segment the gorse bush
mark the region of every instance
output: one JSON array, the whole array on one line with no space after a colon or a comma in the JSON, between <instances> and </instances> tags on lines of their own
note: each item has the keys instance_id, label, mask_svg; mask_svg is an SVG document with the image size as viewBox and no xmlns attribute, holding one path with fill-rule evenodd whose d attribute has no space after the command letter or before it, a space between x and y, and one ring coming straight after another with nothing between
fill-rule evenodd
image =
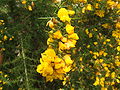
<instances>
[{"instance_id":1,"label":"gorse bush","mask_svg":"<svg viewBox=\"0 0 120 90\"><path fill-rule=\"evenodd\" d=\"M0 53L4 56L0 74L1 74L0 82L1 84L0 89L7 90L70 90L120 90L120 15L120 5L119 0L6 0L1 0L0 15Z\"/></svg>"}]
</instances>

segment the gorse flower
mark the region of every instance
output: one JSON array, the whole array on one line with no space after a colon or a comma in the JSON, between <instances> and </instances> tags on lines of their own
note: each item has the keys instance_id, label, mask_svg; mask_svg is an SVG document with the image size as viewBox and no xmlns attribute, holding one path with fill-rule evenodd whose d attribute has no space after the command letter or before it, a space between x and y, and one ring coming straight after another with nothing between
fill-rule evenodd
<instances>
[{"instance_id":1,"label":"gorse flower","mask_svg":"<svg viewBox=\"0 0 120 90\"><path fill-rule=\"evenodd\" d=\"M101 10L96 10L95 14L100 17L102 17L100 18L104 17L104 15L105 11Z\"/></svg>"},{"instance_id":2,"label":"gorse flower","mask_svg":"<svg viewBox=\"0 0 120 90\"><path fill-rule=\"evenodd\" d=\"M55 52L54 49L50 48L49 48L43 53L42 54L42 59L41 57L40 62L41 64L37 66L37 72L42 74L42 76L46 77L46 81L53 81L53 79L58 79L63 80L64 74L65 74L71 70L71 66L73 62L70 57L69 55L65 55L63 58L63 59L58 57Z\"/></svg>"},{"instance_id":3,"label":"gorse flower","mask_svg":"<svg viewBox=\"0 0 120 90\"><path fill-rule=\"evenodd\" d=\"M70 19L69 15L74 15L75 13L75 12L71 10L67 10L64 8L59 8L61 9L57 12L59 13L57 14L61 21L66 22L66 21L69 22L71 21L71 17Z\"/></svg>"},{"instance_id":4,"label":"gorse flower","mask_svg":"<svg viewBox=\"0 0 120 90\"><path fill-rule=\"evenodd\" d=\"M47 41L47 43L48 47L46 51L41 54L42 57L40 59L40 63L37 67L37 70L36 71L41 74L42 74L42 76L46 77L46 81L51 81L51 83L54 79L58 79L62 80L64 79L66 74L72 69L73 60L71 58L71 54L66 53L63 51L68 50L69 50L74 47L75 47L76 43L79 38L77 34L78 33L74 33L74 27L70 25L70 21L72 19L68 16L70 15L74 15L75 13L74 11L70 10L66 10L65 8L61 8L58 12L58 17L59 17L61 21L66 22L66 21L69 22L69 24L66 25L65 30L66 28L65 33L62 33L62 30L56 30L56 28L53 29L53 26L52 29L49 33L49 37ZM64 52L63 54L60 54L60 52ZM58 47L53 47L56 45ZM50 27L51 29L51 26Z\"/></svg>"}]
</instances>

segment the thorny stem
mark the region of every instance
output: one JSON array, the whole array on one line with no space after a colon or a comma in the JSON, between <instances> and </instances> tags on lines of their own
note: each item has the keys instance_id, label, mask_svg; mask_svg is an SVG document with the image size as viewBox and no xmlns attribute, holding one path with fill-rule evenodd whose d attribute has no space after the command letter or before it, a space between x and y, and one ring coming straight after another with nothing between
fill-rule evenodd
<instances>
[{"instance_id":1,"label":"thorny stem","mask_svg":"<svg viewBox=\"0 0 120 90\"><path fill-rule=\"evenodd\" d=\"M25 59L25 55L24 51L22 38L21 37L21 41L22 53L23 61L25 69L26 82L27 86L27 90L29 90L28 77L26 64Z\"/></svg>"}]
</instances>

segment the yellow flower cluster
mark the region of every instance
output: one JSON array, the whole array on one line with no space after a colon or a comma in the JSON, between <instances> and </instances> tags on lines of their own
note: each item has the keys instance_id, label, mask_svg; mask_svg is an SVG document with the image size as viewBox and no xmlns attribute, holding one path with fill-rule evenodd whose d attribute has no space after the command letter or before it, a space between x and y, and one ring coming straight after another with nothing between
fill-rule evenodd
<instances>
[{"instance_id":1,"label":"yellow flower cluster","mask_svg":"<svg viewBox=\"0 0 120 90\"><path fill-rule=\"evenodd\" d=\"M66 21L70 22L71 21L71 17L70 19L69 15L74 15L76 13L74 11L70 10L66 10L65 8L61 8L58 12L58 17L59 17L61 21L65 22Z\"/></svg>"},{"instance_id":2,"label":"yellow flower cluster","mask_svg":"<svg viewBox=\"0 0 120 90\"><path fill-rule=\"evenodd\" d=\"M105 11L103 10L96 10L95 14L100 17L102 17L100 18L104 17L104 15Z\"/></svg>"},{"instance_id":3,"label":"yellow flower cluster","mask_svg":"<svg viewBox=\"0 0 120 90\"><path fill-rule=\"evenodd\" d=\"M116 25L116 29L118 29L112 32L112 36L115 37L116 40L118 44L117 49L119 52L120 50L120 22L117 22Z\"/></svg>"},{"instance_id":4,"label":"yellow flower cluster","mask_svg":"<svg viewBox=\"0 0 120 90\"><path fill-rule=\"evenodd\" d=\"M70 55L68 54L64 55L63 58L58 57L55 52L54 49L50 48L48 48L45 52L40 55L42 55L42 59L41 57L40 62L41 64L37 66L37 72L42 74L42 76L46 77L46 81L51 81L52 83L53 79L58 79L63 80L64 76L64 74L65 74L71 70L71 66L73 62L71 59Z\"/></svg>"},{"instance_id":5,"label":"yellow flower cluster","mask_svg":"<svg viewBox=\"0 0 120 90\"><path fill-rule=\"evenodd\" d=\"M4 51L6 49L4 48L3 47L4 42L8 40L11 40L15 37L13 36L9 38L8 37L5 31L3 31L7 29L5 28L4 28L0 30L0 51ZM1 26L5 24L4 21L5 20L0 20L0 24Z\"/></svg>"},{"instance_id":6,"label":"yellow flower cluster","mask_svg":"<svg viewBox=\"0 0 120 90\"><path fill-rule=\"evenodd\" d=\"M0 20L0 25L4 25L4 20Z\"/></svg>"},{"instance_id":7,"label":"yellow flower cluster","mask_svg":"<svg viewBox=\"0 0 120 90\"><path fill-rule=\"evenodd\" d=\"M3 87L6 86L4 85L8 83L6 82L8 78L8 75L4 74L1 70L0 72L0 79L1 77L0 82L0 90L3 90Z\"/></svg>"},{"instance_id":8,"label":"yellow flower cluster","mask_svg":"<svg viewBox=\"0 0 120 90\"><path fill-rule=\"evenodd\" d=\"M40 62L41 64L37 66L37 72L42 74L42 76L46 77L46 81L51 81L51 82L55 79L57 79L64 80L65 76L65 74L71 70L72 68L73 60L71 58L71 54L66 52L65 51L65 50L69 50L74 47L76 43L79 38L77 34L75 33L74 32L74 27L70 25L70 20L72 19L67 15L70 14L68 15L73 15L75 12L71 10L66 10L65 8L61 8L58 12L58 17L59 17L61 21L65 22L69 22L69 24L66 25L65 30L63 35L62 30L58 30L52 27L52 29L49 33L49 37L47 41L48 47L48 48L45 52L41 54L42 58L41 57ZM58 47L53 47L56 45ZM51 26L50 27L51 29Z\"/></svg>"},{"instance_id":9,"label":"yellow flower cluster","mask_svg":"<svg viewBox=\"0 0 120 90\"><path fill-rule=\"evenodd\" d=\"M25 4L25 8L29 10L30 11L32 11L35 5L33 1L32 0L31 5L26 6L27 0L26 2L26 0L22 0L21 2L24 6Z\"/></svg>"},{"instance_id":10,"label":"yellow flower cluster","mask_svg":"<svg viewBox=\"0 0 120 90\"><path fill-rule=\"evenodd\" d=\"M85 13L85 11L92 11L93 9L92 5L91 4L87 4L86 6L82 8L82 13Z\"/></svg>"}]
</instances>

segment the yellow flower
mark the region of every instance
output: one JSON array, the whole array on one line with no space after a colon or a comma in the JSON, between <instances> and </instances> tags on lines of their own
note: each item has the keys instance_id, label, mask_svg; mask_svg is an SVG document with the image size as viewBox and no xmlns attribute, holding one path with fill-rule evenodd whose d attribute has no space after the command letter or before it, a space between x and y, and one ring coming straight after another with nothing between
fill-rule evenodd
<instances>
[{"instance_id":1,"label":"yellow flower","mask_svg":"<svg viewBox=\"0 0 120 90\"><path fill-rule=\"evenodd\" d=\"M4 77L8 77L8 75L4 75Z\"/></svg>"},{"instance_id":2,"label":"yellow flower","mask_svg":"<svg viewBox=\"0 0 120 90\"><path fill-rule=\"evenodd\" d=\"M90 48L90 45L87 45L87 48Z\"/></svg>"},{"instance_id":3,"label":"yellow flower","mask_svg":"<svg viewBox=\"0 0 120 90\"><path fill-rule=\"evenodd\" d=\"M59 30L57 30L53 35L54 38L59 39L62 37L61 31Z\"/></svg>"},{"instance_id":4,"label":"yellow flower","mask_svg":"<svg viewBox=\"0 0 120 90\"><path fill-rule=\"evenodd\" d=\"M57 79L63 80L64 78L64 74L62 73L57 73L53 76L58 78L55 79L59 78Z\"/></svg>"},{"instance_id":5,"label":"yellow flower","mask_svg":"<svg viewBox=\"0 0 120 90\"><path fill-rule=\"evenodd\" d=\"M110 26L108 23L106 23L101 25L105 28L108 28L109 30Z\"/></svg>"},{"instance_id":6,"label":"yellow flower","mask_svg":"<svg viewBox=\"0 0 120 90\"><path fill-rule=\"evenodd\" d=\"M67 67L66 65L63 70L66 72L68 72L72 69L71 68L70 66Z\"/></svg>"},{"instance_id":7,"label":"yellow flower","mask_svg":"<svg viewBox=\"0 0 120 90\"><path fill-rule=\"evenodd\" d=\"M64 43L60 42L59 43L59 50L65 50L66 49L66 45Z\"/></svg>"},{"instance_id":8,"label":"yellow flower","mask_svg":"<svg viewBox=\"0 0 120 90\"><path fill-rule=\"evenodd\" d=\"M116 24L116 28L120 29L120 22L119 22L117 23Z\"/></svg>"},{"instance_id":9,"label":"yellow flower","mask_svg":"<svg viewBox=\"0 0 120 90\"><path fill-rule=\"evenodd\" d=\"M87 3L87 0L79 0L79 2L86 3Z\"/></svg>"},{"instance_id":10,"label":"yellow flower","mask_svg":"<svg viewBox=\"0 0 120 90\"><path fill-rule=\"evenodd\" d=\"M107 3L110 7L111 8L115 6L116 4L117 3L111 0L108 0Z\"/></svg>"},{"instance_id":11,"label":"yellow flower","mask_svg":"<svg viewBox=\"0 0 120 90\"><path fill-rule=\"evenodd\" d=\"M117 50L120 51L120 46L117 46Z\"/></svg>"},{"instance_id":12,"label":"yellow flower","mask_svg":"<svg viewBox=\"0 0 120 90\"><path fill-rule=\"evenodd\" d=\"M48 26L53 29L54 27L54 22L53 24L52 20L49 20L46 25L46 26L50 25Z\"/></svg>"},{"instance_id":13,"label":"yellow flower","mask_svg":"<svg viewBox=\"0 0 120 90\"><path fill-rule=\"evenodd\" d=\"M109 71L108 73L107 71L105 77L109 77L110 75Z\"/></svg>"},{"instance_id":14,"label":"yellow flower","mask_svg":"<svg viewBox=\"0 0 120 90\"><path fill-rule=\"evenodd\" d=\"M103 43L105 46L106 42L106 41L104 41Z\"/></svg>"},{"instance_id":15,"label":"yellow flower","mask_svg":"<svg viewBox=\"0 0 120 90\"><path fill-rule=\"evenodd\" d=\"M57 69L61 68L65 66L65 63L63 62L59 62L61 63L55 63L55 67L53 68Z\"/></svg>"},{"instance_id":16,"label":"yellow flower","mask_svg":"<svg viewBox=\"0 0 120 90\"><path fill-rule=\"evenodd\" d=\"M55 57L54 63L55 62L57 62L58 63L62 61L62 59L58 57Z\"/></svg>"},{"instance_id":17,"label":"yellow flower","mask_svg":"<svg viewBox=\"0 0 120 90\"><path fill-rule=\"evenodd\" d=\"M3 87L0 87L0 90L3 90Z\"/></svg>"},{"instance_id":18,"label":"yellow flower","mask_svg":"<svg viewBox=\"0 0 120 90\"><path fill-rule=\"evenodd\" d=\"M26 4L26 0L22 0L22 4Z\"/></svg>"},{"instance_id":19,"label":"yellow flower","mask_svg":"<svg viewBox=\"0 0 120 90\"><path fill-rule=\"evenodd\" d=\"M94 42L94 45L97 45L98 43L99 42Z\"/></svg>"},{"instance_id":20,"label":"yellow flower","mask_svg":"<svg viewBox=\"0 0 120 90\"><path fill-rule=\"evenodd\" d=\"M105 52L104 51L103 56L106 56L108 54Z\"/></svg>"},{"instance_id":21,"label":"yellow flower","mask_svg":"<svg viewBox=\"0 0 120 90\"><path fill-rule=\"evenodd\" d=\"M58 14L57 14L61 21L65 22L66 21L70 22L71 20L71 19L68 14L68 10L67 10L64 8L60 8L58 12Z\"/></svg>"},{"instance_id":22,"label":"yellow flower","mask_svg":"<svg viewBox=\"0 0 120 90\"><path fill-rule=\"evenodd\" d=\"M54 57L56 56L56 54L54 50L55 49L49 48L42 54L46 54L47 56Z\"/></svg>"},{"instance_id":23,"label":"yellow flower","mask_svg":"<svg viewBox=\"0 0 120 90\"><path fill-rule=\"evenodd\" d=\"M89 4L86 6L86 10L92 11L90 10L92 10L92 6L93 5Z\"/></svg>"},{"instance_id":24,"label":"yellow flower","mask_svg":"<svg viewBox=\"0 0 120 90\"><path fill-rule=\"evenodd\" d=\"M57 3L61 3L61 0L55 0L52 2Z\"/></svg>"},{"instance_id":25,"label":"yellow flower","mask_svg":"<svg viewBox=\"0 0 120 90\"><path fill-rule=\"evenodd\" d=\"M82 13L85 13L86 8L84 6L82 9Z\"/></svg>"},{"instance_id":26,"label":"yellow flower","mask_svg":"<svg viewBox=\"0 0 120 90\"><path fill-rule=\"evenodd\" d=\"M101 79L100 77L100 84L103 88L104 87L104 83L105 79L103 76Z\"/></svg>"},{"instance_id":27,"label":"yellow flower","mask_svg":"<svg viewBox=\"0 0 120 90\"><path fill-rule=\"evenodd\" d=\"M69 40L64 44L66 45L66 49L69 50L71 48L75 47L76 41L77 40Z\"/></svg>"},{"instance_id":28,"label":"yellow flower","mask_svg":"<svg viewBox=\"0 0 120 90\"><path fill-rule=\"evenodd\" d=\"M97 76L96 79L96 80L93 85L97 86L98 85L99 85L100 80Z\"/></svg>"},{"instance_id":29,"label":"yellow flower","mask_svg":"<svg viewBox=\"0 0 120 90\"><path fill-rule=\"evenodd\" d=\"M95 5L95 8L99 8L99 4L97 2Z\"/></svg>"},{"instance_id":30,"label":"yellow flower","mask_svg":"<svg viewBox=\"0 0 120 90\"><path fill-rule=\"evenodd\" d=\"M104 51L102 50L100 50L99 53L99 55L103 55Z\"/></svg>"},{"instance_id":31,"label":"yellow flower","mask_svg":"<svg viewBox=\"0 0 120 90\"><path fill-rule=\"evenodd\" d=\"M68 35L69 40L70 39L78 40L79 38L77 34L78 33L74 33L70 35Z\"/></svg>"},{"instance_id":32,"label":"yellow flower","mask_svg":"<svg viewBox=\"0 0 120 90\"><path fill-rule=\"evenodd\" d=\"M58 16L59 18L63 16L63 15L67 16L68 15L68 11L64 8L60 8L58 12Z\"/></svg>"},{"instance_id":33,"label":"yellow flower","mask_svg":"<svg viewBox=\"0 0 120 90\"><path fill-rule=\"evenodd\" d=\"M69 54L67 54L63 57L64 59L66 64L68 65L73 63L73 60L72 62L71 58Z\"/></svg>"},{"instance_id":34,"label":"yellow flower","mask_svg":"<svg viewBox=\"0 0 120 90\"><path fill-rule=\"evenodd\" d=\"M29 11L32 11L32 6L29 5L28 8Z\"/></svg>"},{"instance_id":35,"label":"yellow flower","mask_svg":"<svg viewBox=\"0 0 120 90\"><path fill-rule=\"evenodd\" d=\"M74 27L69 24L67 24L66 27L66 32L69 34L73 34L74 32Z\"/></svg>"},{"instance_id":36,"label":"yellow flower","mask_svg":"<svg viewBox=\"0 0 120 90\"><path fill-rule=\"evenodd\" d=\"M67 42L67 38L66 37L62 37L61 40L63 42Z\"/></svg>"},{"instance_id":37,"label":"yellow flower","mask_svg":"<svg viewBox=\"0 0 120 90\"><path fill-rule=\"evenodd\" d=\"M107 42L110 42L110 39L106 39Z\"/></svg>"},{"instance_id":38,"label":"yellow flower","mask_svg":"<svg viewBox=\"0 0 120 90\"><path fill-rule=\"evenodd\" d=\"M60 74L62 74L66 72L62 69L64 68L59 68L61 69L56 69L56 72Z\"/></svg>"},{"instance_id":39,"label":"yellow flower","mask_svg":"<svg viewBox=\"0 0 120 90\"><path fill-rule=\"evenodd\" d=\"M117 7L116 5L117 9L120 9L120 3L118 5L117 3Z\"/></svg>"},{"instance_id":40,"label":"yellow flower","mask_svg":"<svg viewBox=\"0 0 120 90\"><path fill-rule=\"evenodd\" d=\"M86 34L90 34L89 33L88 29L85 30Z\"/></svg>"},{"instance_id":41,"label":"yellow flower","mask_svg":"<svg viewBox=\"0 0 120 90\"><path fill-rule=\"evenodd\" d=\"M3 40L7 40L8 37L5 35L4 34Z\"/></svg>"},{"instance_id":42,"label":"yellow flower","mask_svg":"<svg viewBox=\"0 0 120 90\"><path fill-rule=\"evenodd\" d=\"M79 60L82 61L83 59L81 56Z\"/></svg>"},{"instance_id":43,"label":"yellow flower","mask_svg":"<svg viewBox=\"0 0 120 90\"><path fill-rule=\"evenodd\" d=\"M4 82L3 80L3 84L6 84L8 82Z\"/></svg>"},{"instance_id":44,"label":"yellow flower","mask_svg":"<svg viewBox=\"0 0 120 90\"><path fill-rule=\"evenodd\" d=\"M116 79L117 83L120 83L120 80L118 79Z\"/></svg>"},{"instance_id":45,"label":"yellow flower","mask_svg":"<svg viewBox=\"0 0 120 90\"><path fill-rule=\"evenodd\" d=\"M114 79L116 75L115 76L115 72L112 72L111 74L111 78Z\"/></svg>"},{"instance_id":46,"label":"yellow flower","mask_svg":"<svg viewBox=\"0 0 120 90\"><path fill-rule=\"evenodd\" d=\"M53 80L53 76L46 76L46 82L50 81L51 83Z\"/></svg>"},{"instance_id":47,"label":"yellow flower","mask_svg":"<svg viewBox=\"0 0 120 90\"><path fill-rule=\"evenodd\" d=\"M52 38L48 38L47 43L48 46L51 42L55 42L54 41Z\"/></svg>"},{"instance_id":48,"label":"yellow flower","mask_svg":"<svg viewBox=\"0 0 120 90\"><path fill-rule=\"evenodd\" d=\"M99 31L95 28L92 30L97 31Z\"/></svg>"},{"instance_id":49,"label":"yellow flower","mask_svg":"<svg viewBox=\"0 0 120 90\"><path fill-rule=\"evenodd\" d=\"M102 17L100 18L104 17L104 15L105 11L101 10L96 10L95 14L100 17Z\"/></svg>"},{"instance_id":50,"label":"yellow flower","mask_svg":"<svg viewBox=\"0 0 120 90\"><path fill-rule=\"evenodd\" d=\"M120 38L120 30L117 30L112 32L112 36L116 38Z\"/></svg>"},{"instance_id":51,"label":"yellow flower","mask_svg":"<svg viewBox=\"0 0 120 90\"><path fill-rule=\"evenodd\" d=\"M102 86L101 90L109 90L107 88L103 87Z\"/></svg>"},{"instance_id":52,"label":"yellow flower","mask_svg":"<svg viewBox=\"0 0 120 90\"><path fill-rule=\"evenodd\" d=\"M93 37L92 33L87 34L89 35L89 38L92 38Z\"/></svg>"},{"instance_id":53,"label":"yellow flower","mask_svg":"<svg viewBox=\"0 0 120 90\"><path fill-rule=\"evenodd\" d=\"M74 15L75 13L76 12L72 10L68 10L68 14L70 15Z\"/></svg>"},{"instance_id":54,"label":"yellow flower","mask_svg":"<svg viewBox=\"0 0 120 90\"><path fill-rule=\"evenodd\" d=\"M1 74L4 72L0 71L0 75Z\"/></svg>"},{"instance_id":55,"label":"yellow flower","mask_svg":"<svg viewBox=\"0 0 120 90\"><path fill-rule=\"evenodd\" d=\"M42 73L43 67L42 65L38 65L36 70L38 73Z\"/></svg>"}]
</instances>

